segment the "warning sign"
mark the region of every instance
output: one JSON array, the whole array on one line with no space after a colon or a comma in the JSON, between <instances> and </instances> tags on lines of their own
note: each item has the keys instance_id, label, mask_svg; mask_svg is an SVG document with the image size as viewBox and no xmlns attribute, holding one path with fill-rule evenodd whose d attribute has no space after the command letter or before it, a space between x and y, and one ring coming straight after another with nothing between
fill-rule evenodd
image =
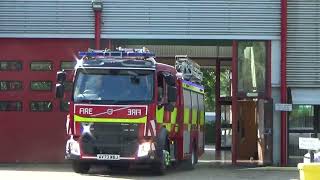
<instances>
[{"instance_id":1,"label":"warning sign","mask_svg":"<svg viewBox=\"0 0 320 180\"><path fill-rule=\"evenodd\" d=\"M282 104L278 103L276 104L275 105L275 110L278 111L292 111L292 104Z\"/></svg>"}]
</instances>

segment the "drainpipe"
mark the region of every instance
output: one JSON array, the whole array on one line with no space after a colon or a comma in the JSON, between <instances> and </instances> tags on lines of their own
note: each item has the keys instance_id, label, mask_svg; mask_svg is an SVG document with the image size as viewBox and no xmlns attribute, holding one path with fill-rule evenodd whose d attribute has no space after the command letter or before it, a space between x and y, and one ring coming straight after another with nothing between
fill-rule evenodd
<instances>
[{"instance_id":1,"label":"drainpipe","mask_svg":"<svg viewBox=\"0 0 320 180\"><path fill-rule=\"evenodd\" d=\"M216 110L216 145L216 151L221 151L221 109L220 92L220 71L221 73L220 62L219 58L217 55L216 64L216 81L215 92ZM218 52L219 50L219 45L218 47Z\"/></svg>"},{"instance_id":2,"label":"drainpipe","mask_svg":"<svg viewBox=\"0 0 320 180\"><path fill-rule=\"evenodd\" d=\"M235 165L237 164L238 152L238 139L239 141L238 134L238 101L237 96L238 86L238 70L237 59L238 53L237 48L237 42L234 40L232 43L232 150L231 148L232 154L232 164Z\"/></svg>"},{"instance_id":3,"label":"drainpipe","mask_svg":"<svg viewBox=\"0 0 320 180\"><path fill-rule=\"evenodd\" d=\"M101 0L92 0L92 8L94 12L95 16L95 49L100 49L101 33L101 13L103 8L103 4Z\"/></svg>"},{"instance_id":4,"label":"drainpipe","mask_svg":"<svg viewBox=\"0 0 320 180\"><path fill-rule=\"evenodd\" d=\"M287 0L281 0L281 89L280 87L281 92L280 99L281 99L281 103L287 103L287 94L286 73L286 58L287 38ZM286 166L287 164L287 145L288 143L287 138L288 134L287 127L287 114L284 110L281 113L281 166Z\"/></svg>"},{"instance_id":5,"label":"drainpipe","mask_svg":"<svg viewBox=\"0 0 320 180\"><path fill-rule=\"evenodd\" d=\"M95 49L100 49L100 44L101 28L101 11L95 11Z\"/></svg>"}]
</instances>

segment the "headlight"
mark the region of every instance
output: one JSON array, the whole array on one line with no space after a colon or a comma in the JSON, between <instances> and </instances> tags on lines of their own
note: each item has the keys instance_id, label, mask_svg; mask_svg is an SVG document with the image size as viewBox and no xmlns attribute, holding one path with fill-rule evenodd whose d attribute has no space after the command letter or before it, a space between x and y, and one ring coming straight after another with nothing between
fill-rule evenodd
<instances>
[{"instance_id":1,"label":"headlight","mask_svg":"<svg viewBox=\"0 0 320 180\"><path fill-rule=\"evenodd\" d=\"M149 142L145 142L141 144L140 143L138 150L138 155L136 156L140 157L147 156L149 153L151 149L151 143Z\"/></svg>"},{"instance_id":2,"label":"headlight","mask_svg":"<svg viewBox=\"0 0 320 180\"><path fill-rule=\"evenodd\" d=\"M67 155L69 153L75 155L80 156L80 146L78 142L76 141L71 137L67 142L66 145L66 151Z\"/></svg>"},{"instance_id":3,"label":"headlight","mask_svg":"<svg viewBox=\"0 0 320 180\"><path fill-rule=\"evenodd\" d=\"M83 135L87 134L91 135L91 125L92 127L93 123L81 123L82 129L81 135L82 134Z\"/></svg>"}]
</instances>

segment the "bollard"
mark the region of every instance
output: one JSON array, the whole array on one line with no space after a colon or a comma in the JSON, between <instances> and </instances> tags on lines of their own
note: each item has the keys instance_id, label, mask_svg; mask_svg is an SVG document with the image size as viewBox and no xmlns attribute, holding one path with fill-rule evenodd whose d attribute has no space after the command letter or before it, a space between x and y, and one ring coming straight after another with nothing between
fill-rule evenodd
<instances>
[{"instance_id":1,"label":"bollard","mask_svg":"<svg viewBox=\"0 0 320 180\"><path fill-rule=\"evenodd\" d=\"M314 151L312 150L307 151L309 152L310 156L310 163L313 163L314 161Z\"/></svg>"}]
</instances>

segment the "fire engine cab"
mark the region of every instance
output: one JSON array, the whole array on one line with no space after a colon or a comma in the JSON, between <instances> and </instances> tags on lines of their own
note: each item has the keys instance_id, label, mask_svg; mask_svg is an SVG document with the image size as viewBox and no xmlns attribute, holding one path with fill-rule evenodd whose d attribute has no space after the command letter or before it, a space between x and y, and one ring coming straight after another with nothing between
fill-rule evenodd
<instances>
[{"instance_id":1,"label":"fire engine cab","mask_svg":"<svg viewBox=\"0 0 320 180\"><path fill-rule=\"evenodd\" d=\"M139 49L126 49L118 48L117 51L103 50L89 50L85 52L79 52L79 57L74 71L72 96L69 103L70 109L66 124L69 139L66 144L66 159L71 160L74 171L78 173L87 173L93 164L105 164L111 168L122 166L127 167L132 164L150 164L151 170L162 175L167 168L178 162L182 162L190 169L194 168L200 156L204 153L204 89L201 85L202 75L199 66L186 56L176 56L176 67L156 62L154 53L149 51L145 48ZM57 73L56 98L64 98L64 85L66 78L66 73L62 71Z\"/></svg>"}]
</instances>

